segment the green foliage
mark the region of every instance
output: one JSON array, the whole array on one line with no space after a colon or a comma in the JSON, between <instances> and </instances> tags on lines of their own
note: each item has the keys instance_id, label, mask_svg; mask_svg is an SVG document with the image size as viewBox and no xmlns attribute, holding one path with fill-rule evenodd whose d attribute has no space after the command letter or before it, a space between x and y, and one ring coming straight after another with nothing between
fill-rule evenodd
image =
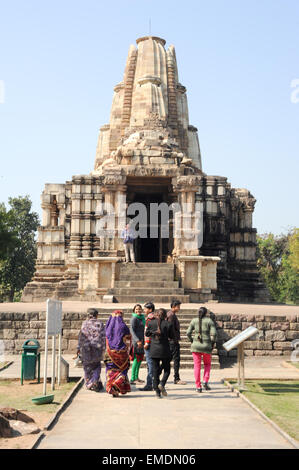
<instances>
[{"instance_id":1,"label":"green foliage","mask_svg":"<svg viewBox=\"0 0 299 470\"><path fill-rule=\"evenodd\" d=\"M275 236L271 233L262 235L257 238L258 245L257 254L257 263L263 279L270 292L272 299L278 302L295 304L299 304L299 228L294 228L285 235Z\"/></svg>"},{"instance_id":2,"label":"green foliage","mask_svg":"<svg viewBox=\"0 0 299 470\"><path fill-rule=\"evenodd\" d=\"M9 199L10 210L6 211L3 205L1 205L2 212L5 213L6 226L9 230L9 233L13 234L13 238L5 251L3 256L0 255L0 301L12 301L20 299L20 292L24 287L26 283L30 281L33 275L35 266L36 252L35 233L39 224L39 218L37 213L31 211L32 204L28 196L20 197Z\"/></svg>"},{"instance_id":3,"label":"green foliage","mask_svg":"<svg viewBox=\"0 0 299 470\"><path fill-rule=\"evenodd\" d=\"M15 232L11 229L10 224L10 217L6 210L5 205L1 203L0 206L0 259L5 259L8 255L10 250L14 247L17 242L17 238Z\"/></svg>"}]
</instances>

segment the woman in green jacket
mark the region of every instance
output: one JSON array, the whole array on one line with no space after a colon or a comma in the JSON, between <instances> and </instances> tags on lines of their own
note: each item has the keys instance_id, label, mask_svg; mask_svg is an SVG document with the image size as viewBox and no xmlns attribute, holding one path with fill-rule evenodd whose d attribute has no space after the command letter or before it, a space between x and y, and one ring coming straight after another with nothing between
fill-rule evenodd
<instances>
[{"instance_id":1,"label":"woman in green jacket","mask_svg":"<svg viewBox=\"0 0 299 470\"><path fill-rule=\"evenodd\" d=\"M210 375L212 351L216 338L216 328L212 319L206 316L208 311L205 307L201 307L198 312L198 317L193 319L190 324L187 331L187 335L191 343L191 351L193 356L194 366L194 373L196 385L196 391L200 393L202 392L201 379L201 360L203 357L204 367L204 386L205 390L210 390L208 383Z\"/></svg>"}]
</instances>

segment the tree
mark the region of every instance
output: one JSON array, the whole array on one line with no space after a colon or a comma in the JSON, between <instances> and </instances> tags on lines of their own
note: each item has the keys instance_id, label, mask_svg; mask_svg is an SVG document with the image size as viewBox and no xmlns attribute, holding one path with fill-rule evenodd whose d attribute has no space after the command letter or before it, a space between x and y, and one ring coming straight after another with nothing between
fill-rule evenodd
<instances>
[{"instance_id":1,"label":"tree","mask_svg":"<svg viewBox=\"0 0 299 470\"><path fill-rule=\"evenodd\" d=\"M14 247L18 243L16 235L10 228L9 223L9 217L6 211L5 205L1 203L0 206L0 260L6 258L10 252Z\"/></svg>"},{"instance_id":2,"label":"tree","mask_svg":"<svg viewBox=\"0 0 299 470\"><path fill-rule=\"evenodd\" d=\"M299 298L299 229L295 228L290 230L288 234L284 235L275 236L271 233L262 235L257 237L258 246L257 253L257 263L263 279L270 292L272 299L278 302L299 304Z\"/></svg>"},{"instance_id":3,"label":"tree","mask_svg":"<svg viewBox=\"0 0 299 470\"><path fill-rule=\"evenodd\" d=\"M30 281L33 275L35 266L36 252L35 234L39 223L39 218L37 213L31 211L32 204L28 195L24 197L20 196L16 198L9 198L10 209L6 214L7 222L11 233L14 233L15 241L8 251L8 255L0 261L0 282L2 293L2 300L14 301L15 293L22 290L26 283Z\"/></svg>"}]
</instances>

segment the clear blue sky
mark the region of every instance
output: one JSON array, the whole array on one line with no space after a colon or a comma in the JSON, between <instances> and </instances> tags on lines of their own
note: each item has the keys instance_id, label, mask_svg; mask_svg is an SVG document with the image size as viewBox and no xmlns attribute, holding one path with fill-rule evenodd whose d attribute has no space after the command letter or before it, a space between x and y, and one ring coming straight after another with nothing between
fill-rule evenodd
<instances>
[{"instance_id":1,"label":"clear blue sky","mask_svg":"<svg viewBox=\"0 0 299 470\"><path fill-rule=\"evenodd\" d=\"M149 18L151 18L151 31L176 47L180 81L187 87L190 123L198 127L204 171L209 174L226 176L233 187L246 187L257 199L253 222L259 233L271 232L278 234L298 224L299 125L299 103L291 103L291 81L299 78L299 0L223 0L211 1L187 0L183 2L164 0L115 0L111 2L98 0L0 1L0 7L0 79L5 85L5 101L0 106L0 202L7 202L8 197L29 194L35 210L40 213L40 196L45 183L63 183L75 174L88 174L93 167L99 127L108 122L114 85L122 80L129 45L139 37L149 33Z\"/></svg>"}]
</instances>

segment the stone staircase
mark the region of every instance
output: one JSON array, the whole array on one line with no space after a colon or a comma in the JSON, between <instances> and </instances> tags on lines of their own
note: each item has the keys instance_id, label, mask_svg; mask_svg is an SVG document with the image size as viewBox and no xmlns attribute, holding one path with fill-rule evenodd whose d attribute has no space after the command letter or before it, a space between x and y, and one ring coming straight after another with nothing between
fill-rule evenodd
<instances>
[{"instance_id":1,"label":"stone staircase","mask_svg":"<svg viewBox=\"0 0 299 470\"><path fill-rule=\"evenodd\" d=\"M127 302L138 303L136 302L144 303L150 301L166 303L170 303L173 297L185 303L189 303L189 296L184 294L184 289L179 287L179 281L175 280L175 265L168 263L136 263L136 265L130 263L120 265L119 280L115 281L115 286L108 291L108 295L113 295L116 301L125 303Z\"/></svg>"},{"instance_id":2,"label":"stone staircase","mask_svg":"<svg viewBox=\"0 0 299 470\"><path fill-rule=\"evenodd\" d=\"M197 310L193 309L181 309L178 316L180 322L181 330L181 339L180 344L181 352L181 356L180 369L193 369L193 359L192 354L190 351L190 343L186 335L186 331L190 323L191 319L197 315ZM212 356L212 369L220 369L220 365L218 353L217 349L214 349ZM110 310L110 313L109 313L108 309L99 308L99 317L102 321L106 323L110 315L114 309ZM131 315L131 310L126 308L127 309L122 309L124 313L124 319L127 325L129 326ZM156 302L156 295L154 299L156 308L160 308L157 300ZM141 365L142 368L146 367L146 363L144 360ZM118 307L115 305L115 310ZM173 371L173 365L172 367L172 373Z\"/></svg>"}]
</instances>

